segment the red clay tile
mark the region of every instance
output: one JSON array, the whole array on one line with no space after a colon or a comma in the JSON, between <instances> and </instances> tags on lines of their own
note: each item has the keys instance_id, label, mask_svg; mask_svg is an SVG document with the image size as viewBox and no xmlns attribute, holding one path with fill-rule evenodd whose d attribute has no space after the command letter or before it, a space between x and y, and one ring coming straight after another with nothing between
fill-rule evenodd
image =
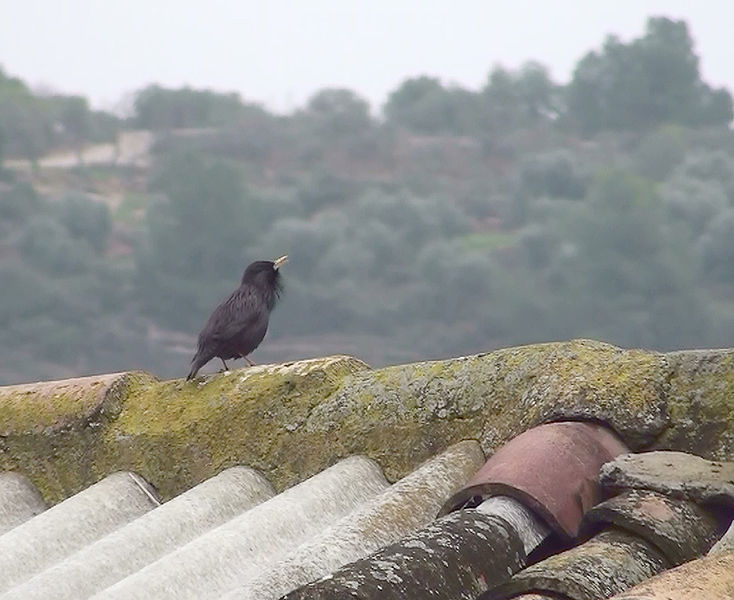
<instances>
[{"instance_id":1,"label":"red clay tile","mask_svg":"<svg viewBox=\"0 0 734 600\"><path fill-rule=\"evenodd\" d=\"M458 492L444 504L440 514L445 514L463 507L476 505L483 499L497 495L507 495L522 502L544 519L553 530L567 537L576 537L584 513L600 500L600 489L597 483L597 476L602 465L628 450L624 443L609 429L597 424L574 422L560 422L538 426L521 434L503 446L492 456L463 489Z\"/></svg>"},{"instance_id":2,"label":"red clay tile","mask_svg":"<svg viewBox=\"0 0 734 600\"><path fill-rule=\"evenodd\" d=\"M727 552L716 556L709 556L686 563L674 569L666 571L609 600L721 600L732 599L734 592L734 552Z\"/></svg>"}]
</instances>

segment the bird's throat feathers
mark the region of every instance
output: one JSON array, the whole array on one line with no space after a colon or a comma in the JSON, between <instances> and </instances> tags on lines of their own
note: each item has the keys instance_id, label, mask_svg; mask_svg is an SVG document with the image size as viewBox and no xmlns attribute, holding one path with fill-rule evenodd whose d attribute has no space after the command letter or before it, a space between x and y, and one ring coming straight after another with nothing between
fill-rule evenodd
<instances>
[{"instance_id":1,"label":"bird's throat feathers","mask_svg":"<svg viewBox=\"0 0 734 600\"><path fill-rule=\"evenodd\" d=\"M280 298L284 290L284 285L279 273L277 273L275 279L273 287L273 297L271 309L275 305Z\"/></svg>"}]
</instances>

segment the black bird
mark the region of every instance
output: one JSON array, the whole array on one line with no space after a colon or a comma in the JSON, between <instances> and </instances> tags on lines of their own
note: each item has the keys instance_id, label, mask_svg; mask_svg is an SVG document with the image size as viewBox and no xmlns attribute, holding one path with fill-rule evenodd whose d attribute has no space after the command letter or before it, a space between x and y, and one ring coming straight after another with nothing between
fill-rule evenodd
<instances>
[{"instance_id":1,"label":"black bird","mask_svg":"<svg viewBox=\"0 0 734 600\"><path fill-rule=\"evenodd\" d=\"M272 261L254 261L245 270L239 287L225 300L215 308L199 335L197 351L192 360L192 368L186 380L191 380L202 366L217 356L221 359L225 369L229 370L224 360L243 357L250 365L254 364L247 356L256 349L266 335L270 313L274 307L282 291L279 268L289 259L286 255Z\"/></svg>"}]
</instances>

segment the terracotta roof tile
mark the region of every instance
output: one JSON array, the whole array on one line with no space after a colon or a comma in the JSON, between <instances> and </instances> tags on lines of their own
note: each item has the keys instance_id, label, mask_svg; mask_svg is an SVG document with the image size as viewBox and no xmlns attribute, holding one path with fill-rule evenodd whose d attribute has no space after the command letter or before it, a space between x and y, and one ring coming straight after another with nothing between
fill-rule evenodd
<instances>
[{"instance_id":1,"label":"terracotta roof tile","mask_svg":"<svg viewBox=\"0 0 734 600\"><path fill-rule=\"evenodd\" d=\"M609 528L580 545L530 566L514 575L512 579L489 591L481 600L508 600L525 593L559 594L572 600L599 600L624 590L660 572L669 566L662 553L651 544L635 535L616 528Z\"/></svg>"},{"instance_id":2,"label":"terracotta roof tile","mask_svg":"<svg viewBox=\"0 0 734 600\"><path fill-rule=\"evenodd\" d=\"M662 551L670 564L677 565L705 554L717 540L720 532L720 524L714 514L693 502L671 498L661 494L644 490L632 490L615 497L591 509L585 516L585 526L597 526L611 524L636 534L651 543Z\"/></svg>"},{"instance_id":3,"label":"terracotta roof tile","mask_svg":"<svg viewBox=\"0 0 734 600\"><path fill-rule=\"evenodd\" d=\"M734 597L734 551L713 556L709 556L689 562L660 574L609 600L727 600Z\"/></svg>"},{"instance_id":4,"label":"terracotta roof tile","mask_svg":"<svg viewBox=\"0 0 734 600\"><path fill-rule=\"evenodd\" d=\"M523 566L525 558L521 542L515 532L500 518L471 509L454 512L439 519L416 532L366 558L358 560L317 581L301 587L285 596L283 600L334 600L346 598L397 600L403 598L418 598L430 589L432 599L474 598L491 587L503 581Z\"/></svg>"},{"instance_id":5,"label":"terracotta roof tile","mask_svg":"<svg viewBox=\"0 0 734 600\"><path fill-rule=\"evenodd\" d=\"M603 487L613 493L627 489L644 489L657 491L675 497L689 499L695 502L726 505L734 507L734 462L711 461L695 455L674 451L655 451L620 456L602 469L600 480Z\"/></svg>"},{"instance_id":6,"label":"terracotta roof tile","mask_svg":"<svg viewBox=\"0 0 734 600\"><path fill-rule=\"evenodd\" d=\"M629 449L608 429L591 423L563 422L538 426L521 434L499 449L465 487L451 498L442 509L443 514L468 503L477 504L477 499L497 495L514 497L539 514L558 533L571 538L576 537L584 512L597 503L601 497L597 479L601 466Z\"/></svg>"}]
</instances>

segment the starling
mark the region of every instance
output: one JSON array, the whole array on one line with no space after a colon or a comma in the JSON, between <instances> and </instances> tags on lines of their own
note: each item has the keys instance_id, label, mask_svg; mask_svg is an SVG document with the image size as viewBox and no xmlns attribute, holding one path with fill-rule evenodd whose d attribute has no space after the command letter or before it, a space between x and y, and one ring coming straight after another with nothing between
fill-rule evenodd
<instances>
[{"instance_id":1,"label":"starling","mask_svg":"<svg viewBox=\"0 0 734 600\"><path fill-rule=\"evenodd\" d=\"M286 255L272 261L257 261L250 264L245 270L239 287L226 299L215 308L199 335L197 348L187 380L191 380L202 366L217 356L221 361L227 371L226 359L244 358L250 365L254 364L247 356L257 348L266 334L270 312L274 307L282 291L279 268L289 259Z\"/></svg>"}]
</instances>

